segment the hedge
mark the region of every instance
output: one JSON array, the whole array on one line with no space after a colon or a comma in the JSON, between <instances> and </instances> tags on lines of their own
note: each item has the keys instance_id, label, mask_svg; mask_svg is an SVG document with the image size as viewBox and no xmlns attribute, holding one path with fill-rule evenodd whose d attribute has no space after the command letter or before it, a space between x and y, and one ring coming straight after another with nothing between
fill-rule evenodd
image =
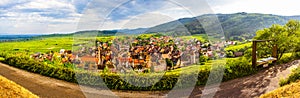
<instances>
[{"instance_id":1,"label":"hedge","mask_svg":"<svg viewBox=\"0 0 300 98\"><path fill-rule=\"evenodd\" d=\"M189 80L197 80L196 85L205 85L207 81L211 71L214 70L210 77L214 78L218 78L224 76L222 81L225 81L245 76L250 75L257 72L259 70L252 67L249 60L246 58L232 59L228 59L225 66L221 64L215 63L211 66L219 66L217 67L213 67L202 65L194 65L198 68L192 68L188 70L182 70L182 72L177 70L171 71L164 73L145 73L136 75L132 74L126 74L104 73L92 73L87 71L70 69L71 68L53 67L55 66L36 61L24 55L12 55L5 53L0 53L0 57L6 58L2 62L12 66L32 72L70 82L77 83L84 85L99 87L107 87L111 89L122 90L169 90L173 89L176 85L180 88L193 87L193 81ZM151 83L155 83L154 85L146 87L139 87L131 84L142 82L140 81L145 81L141 83L148 86L150 82ZM130 82L122 79L124 76L130 77L131 78ZM157 82L154 80L161 77L161 74L163 74L162 78ZM198 71L198 77L191 77ZM224 75L218 72L222 72L222 68L224 68Z\"/></svg>"}]
</instances>

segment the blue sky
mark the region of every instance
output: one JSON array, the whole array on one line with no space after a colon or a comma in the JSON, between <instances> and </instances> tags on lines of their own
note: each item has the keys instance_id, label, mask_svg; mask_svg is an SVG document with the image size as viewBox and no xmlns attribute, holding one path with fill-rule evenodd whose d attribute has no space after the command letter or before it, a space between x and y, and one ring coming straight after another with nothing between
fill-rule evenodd
<instances>
[{"instance_id":1,"label":"blue sky","mask_svg":"<svg viewBox=\"0 0 300 98\"><path fill-rule=\"evenodd\" d=\"M129 0L0 0L0 34L20 34L33 33L37 34L62 33L71 33L79 30L96 29L123 29L132 28L149 27L153 26L180 18L197 16L198 15L212 13L234 13L238 12L259 13L283 15L299 15L300 6L292 0L215 0L190 0L186 2L181 2L180 0ZM197 11L191 14L189 11L190 8L196 8L204 5L210 6L205 8L210 10L208 11ZM183 3L185 3L190 6L179 6ZM104 13L102 9L111 9ZM81 21L86 21L86 24L81 24ZM104 26L100 24L105 20ZM121 2L123 4L117 4ZM97 28L101 25L101 28ZM78 27L83 26L85 27Z\"/></svg>"}]
</instances>

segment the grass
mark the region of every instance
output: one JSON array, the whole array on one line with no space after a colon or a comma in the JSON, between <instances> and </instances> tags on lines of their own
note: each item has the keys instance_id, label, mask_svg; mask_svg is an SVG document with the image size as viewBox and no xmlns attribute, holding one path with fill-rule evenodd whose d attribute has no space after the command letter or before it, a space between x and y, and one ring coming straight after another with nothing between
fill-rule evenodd
<instances>
[{"instance_id":1,"label":"grass","mask_svg":"<svg viewBox=\"0 0 300 98\"><path fill-rule=\"evenodd\" d=\"M175 72L186 71L195 70L196 72L197 68L199 70L204 70L205 68L210 69L212 68L212 65L216 64L220 64L221 62L221 65L225 65L226 61L232 59L232 60L235 59L239 59L237 58L223 58L225 59L214 60L210 60L205 63L205 65L192 65L188 66L173 70L170 70L170 72Z\"/></svg>"},{"instance_id":2,"label":"grass","mask_svg":"<svg viewBox=\"0 0 300 98\"><path fill-rule=\"evenodd\" d=\"M253 46L252 45L252 43L250 42L246 43L237 45L233 45L229 46L226 48L225 49L226 51L230 50L235 51L239 51L241 49L245 49L243 48L247 47L245 48Z\"/></svg>"},{"instance_id":3,"label":"grass","mask_svg":"<svg viewBox=\"0 0 300 98\"><path fill-rule=\"evenodd\" d=\"M5 60L5 58L1 57L0 58L0 62Z\"/></svg>"},{"instance_id":4,"label":"grass","mask_svg":"<svg viewBox=\"0 0 300 98\"><path fill-rule=\"evenodd\" d=\"M295 98L299 98L300 96L300 81L298 81L298 82L287 85L284 86L270 92L259 97L262 98L280 98L284 97Z\"/></svg>"},{"instance_id":5,"label":"grass","mask_svg":"<svg viewBox=\"0 0 300 98\"><path fill-rule=\"evenodd\" d=\"M51 37L49 38L41 38L35 39L28 41L9 42L4 42L0 43L0 51L7 51L20 52L24 52L26 51L31 53L38 52L48 52L52 50L55 51L59 51L61 49L72 49L73 42L73 38L71 37Z\"/></svg>"},{"instance_id":6,"label":"grass","mask_svg":"<svg viewBox=\"0 0 300 98\"><path fill-rule=\"evenodd\" d=\"M94 43L88 41L91 40L96 39L96 38L83 38L87 40L83 40L79 39L74 40L73 37L74 36L66 36L62 37L50 37L40 38L36 38L32 40L26 41L8 42L0 42L0 51L17 52L26 52L30 53L41 52L46 53L44 52L54 51L58 52L61 49L72 50L73 46L73 44L84 44L90 46L94 45ZM97 37L98 40L99 39L107 39L110 37Z\"/></svg>"},{"instance_id":7,"label":"grass","mask_svg":"<svg viewBox=\"0 0 300 98\"><path fill-rule=\"evenodd\" d=\"M0 75L0 97L3 98L39 98L37 97L39 96L35 95L26 89L15 83L5 78Z\"/></svg>"},{"instance_id":8,"label":"grass","mask_svg":"<svg viewBox=\"0 0 300 98\"><path fill-rule=\"evenodd\" d=\"M179 37L182 38L184 40L188 40L196 38L197 39L201 41L202 42L206 42L208 38L207 39L207 35L203 34L196 34L198 35L187 36L183 36Z\"/></svg>"},{"instance_id":9,"label":"grass","mask_svg":"<svg viewBox=\"0 0 300 98\"><path fill-rule=\"evenodd\" d=\"M57 52L61 49L72 50L73 48L77 51L79 47L73 47L73 43L75 45L81 44L87 46L93 46L94 44L94 42L89 42L92 40L101 40L108 41L117 36L103 36L95 38L96 37L79 38L75 38L75 41L73 37L74 36L63 36L61 37L39 37L32 40L26 41L7 42L0 42L0 51L13 52L26 52L30 54L32 54L36 52L42 52L44 53L52 51L57 51ZM207 36L203 34L198 34L200 35L187 36L183 36L180 38L187 39L191 39L195 38L202 41L206 41L207 37Z\"/></svg>"}]
</instances>

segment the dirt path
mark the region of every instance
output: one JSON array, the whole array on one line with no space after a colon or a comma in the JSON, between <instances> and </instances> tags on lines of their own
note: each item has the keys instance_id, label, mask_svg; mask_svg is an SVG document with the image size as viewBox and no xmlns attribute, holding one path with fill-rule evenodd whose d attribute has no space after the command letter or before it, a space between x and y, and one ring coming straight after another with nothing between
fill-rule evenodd
<instances>
[{"instance_id":1,"label":"dirt path","mask_svg":"<svg viewBox=\"0 0 300 98\"><path fill-rule=\"evenodd\" d=\"M80 86L76 84L63 81L35 74L28 72L0 63L0 75L1 75L9 79L26 88L35 94L41 97L46 97L73 98L96 97L117 97L115 96L124 97L166 97L167 91L156 92L144 91L113 91L113 93L107 90L96 89L88 87ZM292 62L285 64L278 65L259 72L257 74L241 78L236 79L221 83L220 87L218 91L214 97L229 97L233 98L240 97L257 97L265 93L273 90L279 87L278 83L280 79L288 76L293 68L296 68L300 62L300 59ZM202 86L197 86L193 91L191 97L198 97L202 96L202 90L205 88Z\"/></svg>"},{"instance_id":2,"label":"dirt path","mask_svg":"<svg viewBox=\"0 0 300 98\"><path fill-rule=\"evenodd\" d=\"M71 83L56 79L43 76L38 74L27 72L28 71L18 69L2 63L0 63L0 75L1 75L14 82L22 86L40 97L45 98L83 98L87 97L89 98L93 98L97 97L97 98L101 97L101 98L121 96L119 97L158 97L165 96L158 92L149 92L129 91L113 91L113 93L108 90L106 90L96 89L84 86L80 86L77 84Z\"/></svg>"},{"instance_id":3,"label":"dirt path","mask_svg":"<svg viewBox=\"0 0 300 98\"><path fill-rule=\"evenodd\" d=\"M279 83L280 79L288 77L288 76L293 68L297 68L300 62L300 60L295 60L295 61L285 64L277 65L261 71L256 74L249 76L232 80L225 82L221 83L220 87L215 96L213 97L220 98L241 98L239 97L249 98L258 97L263 94L273 90L279 87ZM192 96L194 97L198 97L202 95L202 93L203 87L196 87L193 92Z\"/></svg>"},{"instance_id":4,"label":"dirt path","mask_svg":"<svg viewBox=\"0 0 300 98\"><path fill-rule=\"evenodd\" d=\"M0 66L0 74L5 77L12 81L13 81L29 90L33 93L41 97L65 97L69 98L71 97L80 98L84 97L83 93L82 93L77 85L54 79L42 76L37 74L33 74L7 65L1 63Z\"/></svg>"}]
</instances>

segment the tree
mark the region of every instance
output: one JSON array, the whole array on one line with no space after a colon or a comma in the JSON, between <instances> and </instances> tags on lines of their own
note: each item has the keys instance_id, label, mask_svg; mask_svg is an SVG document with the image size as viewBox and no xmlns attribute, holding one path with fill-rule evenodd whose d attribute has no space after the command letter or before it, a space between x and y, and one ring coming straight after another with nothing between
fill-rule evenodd
<instances>
[{"instance_id":1,"label":"tree","mask_svg":"<svg viewBox=\"0 0 300 98\"><path fill-rule=\"evenodd\" d=\"M299 29L300 31L300 23L299 21L291 20L285 25L283 26L277 24L273 25L269 28L266 28L262 30L257 31L255 36L254 39L259 40L273 40L273 41L260 44L258 44L258 48L259 52L258 55L264 55L272 53L273 52L270 52L273 46L277 45L277 49L278 61L282 57L284 53L291 52L295 53L293 52L299 51L300 39L299 41L300 34Z\"/></svg>"}]
</instances>

